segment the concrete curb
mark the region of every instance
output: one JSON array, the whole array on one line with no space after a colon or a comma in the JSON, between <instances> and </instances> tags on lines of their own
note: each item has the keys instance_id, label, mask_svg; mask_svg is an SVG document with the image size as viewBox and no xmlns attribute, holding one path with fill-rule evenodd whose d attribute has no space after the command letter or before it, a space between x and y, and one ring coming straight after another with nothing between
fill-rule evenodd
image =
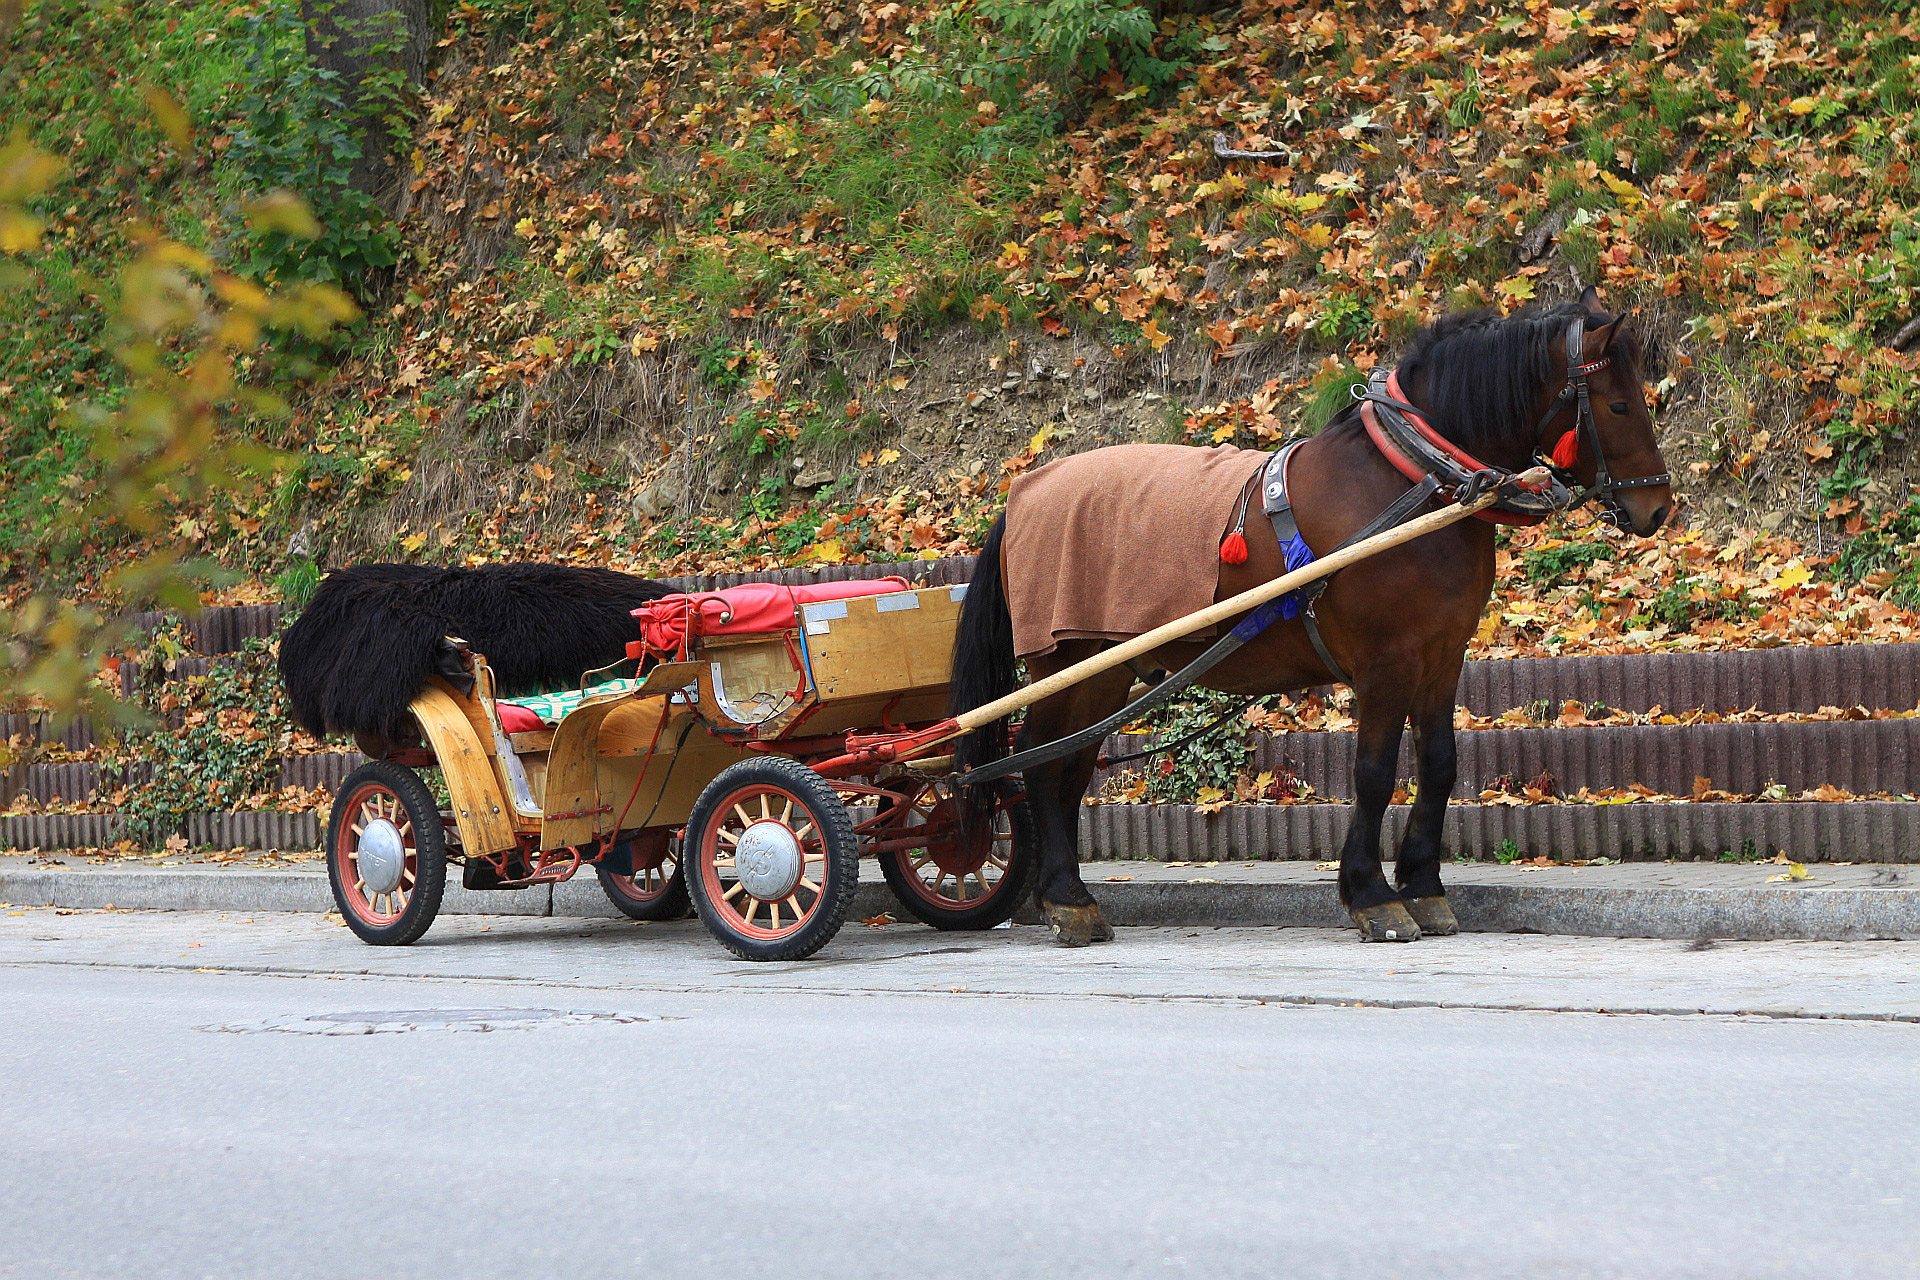
<instances>
[{"instance_id":1,"label":"concrete curb","mask_svg":"<svg viewBox=\"0 0 1920 1280\"><path fill-rule=\"evenodd\" d=\"M1920 887L1764 887L1518 883L1475 882L1473 867L1452 869L1450 897L1466 931L1676 939L1819 940L1920 939ZM25 868L0 870L0 901L22 906L240 912L319 912L333 909L324 872L283 870L142 870ZM1110 921L1118 926L1216 926L1346 927L1330 882L1295 878L1282 882L1145 879L1129 883L1105 883L1091 866L1088 880ZM521 915L603 918L617 915L590 876L559 885L519 891L480 893L449 885L442 911L446 914ZM849 924L884 913L909 921L883 883L863 882L849 917Z\"/></svg>"}]
</instances>

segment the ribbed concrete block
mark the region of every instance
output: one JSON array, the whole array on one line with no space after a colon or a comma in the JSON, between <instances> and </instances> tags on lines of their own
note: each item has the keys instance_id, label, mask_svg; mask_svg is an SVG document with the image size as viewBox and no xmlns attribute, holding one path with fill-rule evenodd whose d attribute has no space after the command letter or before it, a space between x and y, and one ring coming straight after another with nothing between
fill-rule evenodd
<instances>
[{"instance_id":1,"label":"ribbed concrete block","mask_svg":"<svg viewBox=\"0 0 1920 1280\"><path fill-rule=\"evenodd\" d=\"M0 847L19 849L101 848L110 846L118 840L124 825L123 816L118 814L65 814L16 815L0 818Z\"/></svg>"},{"instance_id":2,"label":"ribbed concrete block","mask_svg":"<svg viewBox=\"0 0 1920 1280\"><path fill-rule=\"evenodd\" d=\"M250 811L231 813L189 814L184 827L188 845L267 850L312 850L321 847L326 818L326 814L315 812Z\"/></svg>"},{"instance_id":3,"label":"ribbed concrete block","mask_svg":"<svg viewBox=\"0 0 1920 1280\"><path fill-rule=\"evenodd\" d=\"M236 652L250 639L265 639L272 635L284 610L284 605L275 603L262 605L210 607L189 618L188 625L196 651L203 656Z\"/></svg>"},{"instance_id":4,"label":"ribbed concrete block","mask_svg":"<svg viewBox=\"0 0 1920 1280\"><path fill-rule=\"evenodd\" d=\"M56 731L50 717L34 712L0 712L0 740L18 736L28 741L63 746L73 750L83 750L96 744L96 736L92 724L85 720L75 720Z\"/></svg>"},{"instance_id":5,"label":"ribbed concrete block","mask_svg":"<svg viewBox=\"0 0 1920 1280\"><path fill-rule=\"evenodd\" d=\"M323 787L335 790L354 769L365 763L367 758L358 751L320 753L284 758L276 786Z\"/></svg>"},{"instance_id":6,"label":"ribbed concrete block","mask_svg":"<svg viewBox=\"0 0 1920 1280\"><path fill-rule=\"evenodd\" d=\"M1640 712L1657 705L1670 709L1705 708L1724 711L1756 706L1769 711L1812 711L1828 705L1904 709L1920 705L1920 643L1802 647L1683 654L1669 653L1469 661L1464 667L1458 700L1477 714L1495 714L1542 699L1556 706L1566 698Z\"/></svg>"},{"instance_id":7,"label":"ribbed concrete block","mask_svg":"<svg viewBox=\"0 0 1920 1280\"><path fill-rule=\"evenodd\" d=\"M1561 793L1643 785L1663 794L1689 795L1696 777L1707 777L1715 789L1755 795L1776 782L1797 793L1829 784L1857 793L1920 793L1920 720L1875 721L1779 722L1678 726L1618 726L1473 730L1455 734L1459 766L1455 797L1473 798L1503 775L1525 782L1549 771ZM1356 736L1352 732L1298 732L1254 737L1251 767L1299 777L1323 797L1351 797ZM1114 757L1145 749L1153 740L1143 735L1110 737L1104 751ZM1411 734L1404 736L1396 776L1411 778L1418 772Z\"/></svg>"}]
</instances>

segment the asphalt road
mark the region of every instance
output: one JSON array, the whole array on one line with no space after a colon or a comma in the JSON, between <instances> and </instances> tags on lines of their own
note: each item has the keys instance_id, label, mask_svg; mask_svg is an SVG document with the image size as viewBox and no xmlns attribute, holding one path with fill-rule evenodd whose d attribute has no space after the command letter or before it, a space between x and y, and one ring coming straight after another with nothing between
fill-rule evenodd
<instances>
[{"instance_id":1,"label":"asphalt road","mask_svg":"<svg viewBox=\"0 0 1920 1280\"><path fill-rule=\"evenodd\" d=\"M814 963L760 967L727 959L691 925L450 918L412 950L372 950L313 917L0 913L0 1276L1460 1276L1895 1276L1920 1274L1920 1026L1908 1021L1920 944L1686 944L1490 936L1371 948L1317 930L1125 930L1113 946L1066 953L1033 928L972 935L852 928ZM1772 991L1775 1016L1544 1012L1550 1006L1746 1008ZM1393 989L1420 992L1416 1008L1371 1007Z\"/></svg>"}]
</instances>

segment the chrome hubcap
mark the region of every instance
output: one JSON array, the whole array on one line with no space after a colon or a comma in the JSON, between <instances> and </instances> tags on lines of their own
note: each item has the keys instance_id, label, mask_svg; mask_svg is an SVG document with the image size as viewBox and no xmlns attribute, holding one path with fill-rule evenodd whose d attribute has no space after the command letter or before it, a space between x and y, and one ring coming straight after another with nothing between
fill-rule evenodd
<instances>
[{"instance_id":1,"label":"chrome hubcap","mask_svg":"<svg viewBox=\"0 0 1920 1280\"><path fill-rule=\"evenodd\" d=\"M398 828L386 818L378 818L368 823L360 835L356 852L356 864L360 880L370 894L382 894L391 892L398 888L404 871L406 848Z\"/></svg>"},{"instance_id":2,"label":"chrome hubcap","mask_svg":"<svg viewBox=\"0 0 1920 1280\"><path fill-rule=\"evenodd\" d=\"M798 884L803 871L804 857L800 842L784 823L774 820L764 820L750 824L741 835L735 850L735 872L740 883L751 896L764 901L775 901L787 898Z\"/></svg>"}]
</instances>

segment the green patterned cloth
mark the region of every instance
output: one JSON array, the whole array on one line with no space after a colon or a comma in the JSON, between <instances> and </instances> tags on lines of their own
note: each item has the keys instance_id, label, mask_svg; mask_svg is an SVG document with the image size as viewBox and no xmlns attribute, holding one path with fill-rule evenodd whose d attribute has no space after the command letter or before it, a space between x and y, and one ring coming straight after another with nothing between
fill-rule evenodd
<instances>
[{"instance_id":1,"label":"green patterned cloth","mask_svg":"<svg viewBox=\"0 0 1920 1280\"><path fill-rule=\"evenodd\" d=\"M640 686L642 681L636 678L614 680L590 686L585 689L569 689L551 693L520 696L504 700L535 713L544 724L555 725L569 713L586 702L629 693Z\"/></svg>"}]
</instances>

